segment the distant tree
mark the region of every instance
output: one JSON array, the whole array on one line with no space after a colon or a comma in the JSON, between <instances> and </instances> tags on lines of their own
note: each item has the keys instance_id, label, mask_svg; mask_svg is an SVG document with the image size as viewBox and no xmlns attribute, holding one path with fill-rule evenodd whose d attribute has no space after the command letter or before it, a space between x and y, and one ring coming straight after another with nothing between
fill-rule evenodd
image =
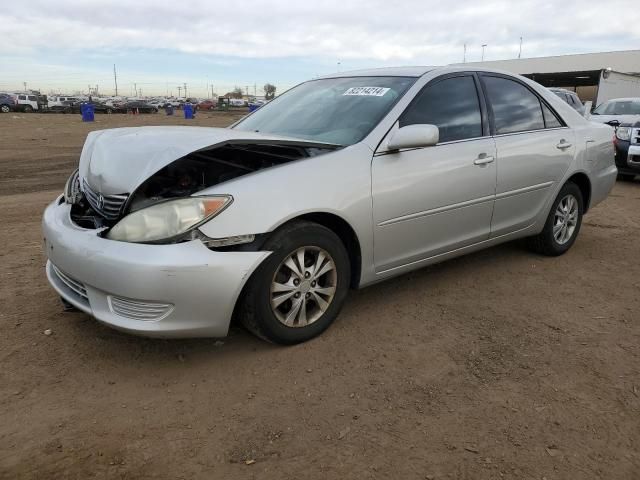
<instances>
[{"instance_id":1,"label":"distant tree","mask_svg":"<svg viewBox=\"0 0 640 480\"><path fill-rule=\"evenodd\" d=\"M265 98L266 100L270 100L274 98L275 97L276 87L275 85L268 83L266 84L265 84L263 88L265 93Z\"/></svg>"},{"instance_id":2,"label":"distant tree","mask_svg":"<svg viewBox=\"0 0 640 480\"><path fill-rule=\"evenodd\" d=\"M233 99L234 98L239 99L243 98L243 91L241 87L235 87L231 94Z\"/></svg>"}]
</instances>

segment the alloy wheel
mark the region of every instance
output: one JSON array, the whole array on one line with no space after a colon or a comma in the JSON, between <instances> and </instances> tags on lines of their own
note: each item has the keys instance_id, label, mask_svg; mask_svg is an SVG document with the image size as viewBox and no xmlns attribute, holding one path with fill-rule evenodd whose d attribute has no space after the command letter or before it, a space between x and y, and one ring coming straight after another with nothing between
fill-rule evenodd
<instances>
[{"instance_id":1,"label":"alloy wheel","mask_svg":"<svg viewBox=\"0 0 640 480\"><path fill-rule=\"evenodd\" d=\"M305 327L317 321L330 306L335 296L338 277L335 262L328 252L318 247L301 247L285 257L277 269L272 281L270 294L271 308L278 321L289 327Z\"/></svg>"},{"instance_id":2,"label":"alloy wheel","mask_svg":"<svg viewBox=\"0 0 640 480\"><path fill-rule=\"evenodd\" d=\"M578 207L578 200L572 195L568 193L558 204L554 215L553 234L555 241L560 245L564 245L571 239L576 229L579 214Z\"/></svg>"}]
</instances>

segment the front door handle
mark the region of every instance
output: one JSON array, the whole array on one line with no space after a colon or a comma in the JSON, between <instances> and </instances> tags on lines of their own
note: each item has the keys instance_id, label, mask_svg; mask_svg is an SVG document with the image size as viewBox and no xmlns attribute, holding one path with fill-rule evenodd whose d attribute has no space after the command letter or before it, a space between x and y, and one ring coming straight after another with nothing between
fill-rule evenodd
<instances>
[{"instance_id":1,"label":"front door handle","mask_svg":"<svg viewBox=\"0 0 640 480\"><path fill-rule=\"evenodd\" d=\"M556 146L557 149L563 150L568 148L572 146L572 144L568 142L566 142L563 138Z\"/></svg>"},{"instance_id":2,"label":"front door handle","mask_svg":"<svg viewBox=\"0 0 640 480\"><path fill-rule=\"evenodd\" d=\"M479 155L477 159L474 161L474 165L483 166L491 163L495 160L493 156L488 156L484 153Z\"/></svg>"}]
</instances>

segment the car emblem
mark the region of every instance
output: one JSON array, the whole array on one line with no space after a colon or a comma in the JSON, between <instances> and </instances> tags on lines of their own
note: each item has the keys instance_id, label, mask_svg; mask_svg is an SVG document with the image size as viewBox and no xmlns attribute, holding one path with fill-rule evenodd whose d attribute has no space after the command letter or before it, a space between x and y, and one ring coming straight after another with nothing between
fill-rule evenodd
<instances>
[{"instance_id":1,"label":"car emblem","mask_svg":"<svg viewBox=\"0 0 640 480\"><path fill-rule=\"evenodd\" d=\"M97 203L98 209L102 210L104 207L104 198L102 194L99 194L97 199Z\"/></svg>"}]
</instances>

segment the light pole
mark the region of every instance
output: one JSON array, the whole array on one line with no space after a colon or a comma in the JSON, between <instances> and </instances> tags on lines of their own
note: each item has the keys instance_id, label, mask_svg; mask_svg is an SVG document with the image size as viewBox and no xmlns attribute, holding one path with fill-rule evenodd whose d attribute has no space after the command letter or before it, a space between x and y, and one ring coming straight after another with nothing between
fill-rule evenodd
<instances>
[{"instance_id":1,"label":"light pole","mask_svg":"<svg viewBox=\"0 0 640 480\"><path fill-rule=\"evenodd\" d=\"M484 61L485 48L487 47L487 44L483 44L482 47L482 54L481 61Z\"/></svg>"},{"instance_id":2,"label":"light pole","mask_svg":"<svg viewBox=\"0 0 640 480\"><path fill-rule=\"evenodd\" d=\"M518 55L518 59L522 58L521 57L522 49L522 44L523 38L521 35L520 40L519 51Z\"/></svg>"}]
</instances>

